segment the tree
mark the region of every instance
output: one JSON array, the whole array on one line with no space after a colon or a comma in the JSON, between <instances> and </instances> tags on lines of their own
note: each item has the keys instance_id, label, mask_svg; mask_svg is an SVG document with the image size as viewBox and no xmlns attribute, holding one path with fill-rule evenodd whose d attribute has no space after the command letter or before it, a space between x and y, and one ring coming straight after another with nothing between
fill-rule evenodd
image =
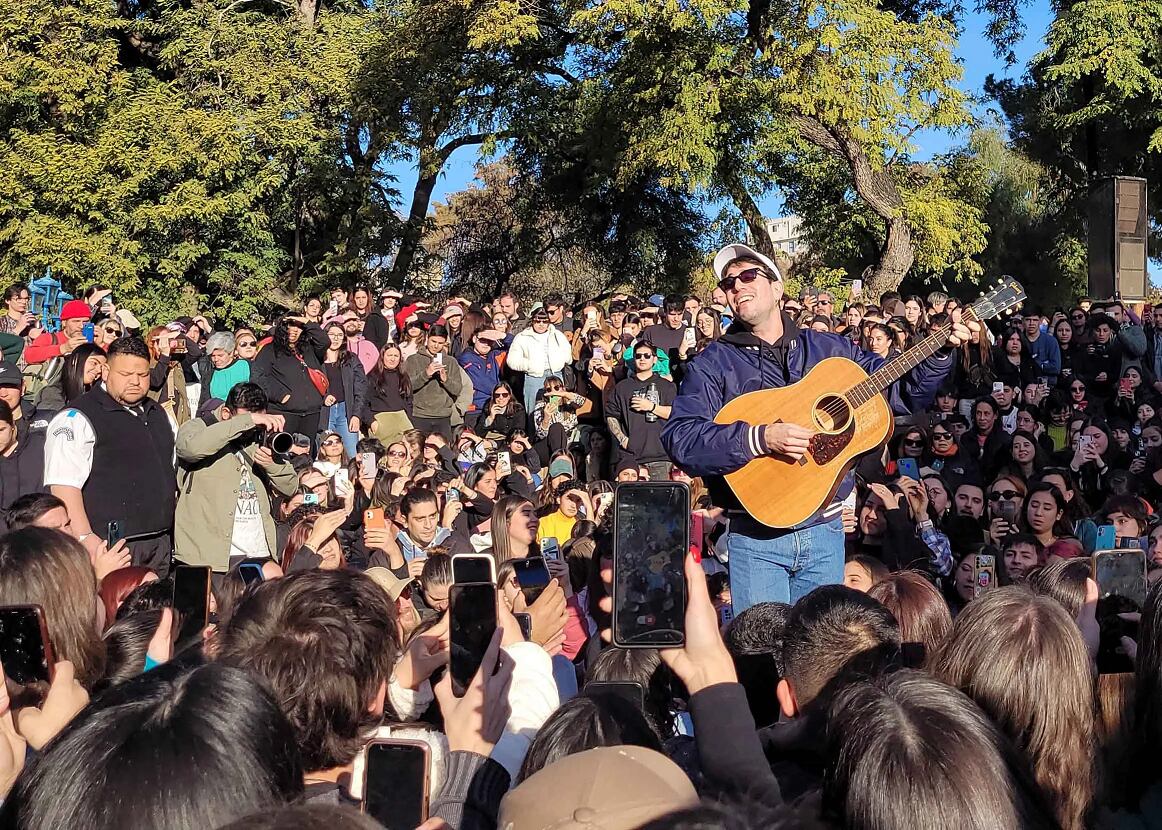
<instances>
[{"instance_id":1,"label":"tree","mask_svg":"<svg viewBox=\"0 0 1162 830\"><path fill-rule=\"evenodd\" d=\"M648 169L661 171L662 182L729 196L738 208L760 248L771 254L771 244L758 212L756 196L775 186L792 187L822 162L845 174L846 190L872 211L879 250L866 280L872 293L895 287L918 259L924 270L973 269L971 255L984 246L984 228L976 212L950 194L938 170L917 171L908 156L911 137L920 130L957 128L968 122L964 94L955 87L961 72L953 56L955 25L937 14L910 20L869 0L843 0L759 9L726 0L702 0L677 9L636 0L608 1L587 6L572 17L585 50L578 64L586 68L581 95L601 99L605 108L621 117L626 150L620 166L626 176Z\"/></svg>"},{"instance_id":2,"label":"tree","mask_svg":"<svg viewBox=\"0 0 1162 830\"><path fill-rule=\"evenodd\" d=\"M386 254L395 236L390 184L377 169L386 148L351 115L351 83L371 36L368 9L341 1L328 10L306 1L292 4L130 2L28 0L0 10L0 127L0 276L24 281L48 268L74 288L105 282L147 322L197 305L230 321L246 320L277 302L292 303L305 275L362 273L367 257Z\"/></svg>"},{"instance_id":3,"label":"tree","mask_svg":"<svg viewBox=\"0 0 1162 830\"><path fill-rule=\"evenodd\" d=\"M705 219L695 212L683 212L681 202L667 206L666 221L650 207L665 203L666 191L646 188L630 193L574 194L575 198L563 199L560 181L549 190L535 172L518 170L507 158L478 168L478 185L452 195L446 205L436 205L435 228L425 237L423 248L439 262L444 284L450 291L466 291L488 297L508 288L526 301L541 300L550 290L581 299L615 287L625 287L639 294L688 288L688 277L699 256L695 241L705 226Z\"/></svg>"}]
</instances>

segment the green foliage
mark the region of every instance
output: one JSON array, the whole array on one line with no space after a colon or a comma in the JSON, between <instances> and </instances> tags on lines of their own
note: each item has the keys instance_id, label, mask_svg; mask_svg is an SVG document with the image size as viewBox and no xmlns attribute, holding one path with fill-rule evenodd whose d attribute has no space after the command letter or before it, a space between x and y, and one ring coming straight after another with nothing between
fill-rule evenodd
<instances>
[{"instance_id":1,"label":"green foliage","mask_svg":"<svg viewBox=\"0 0 1162 830\"><path fill-rule=\"evenodd\" d=\"M346 185L356 172L344 145L352 79L370 34L365 11L323 13L313 27L285 13L252 10L246 4L160 2L137 8L133 19L118 17L114 5L93 0L61 4L52 0L29 0L0 11L0 37L8 46L0 56L0 119L0 279L29 279L48 267L74 290L105 282L145 321L165 319L178 307L197 306L231 321L247 320L271 306L275 291L295 290L303 266L348 274L362 269L369 255L389 249L375 237L392 224L389 200L367 184L384 184L376 173L358 189Z\"/></svg>"}]
</instances>

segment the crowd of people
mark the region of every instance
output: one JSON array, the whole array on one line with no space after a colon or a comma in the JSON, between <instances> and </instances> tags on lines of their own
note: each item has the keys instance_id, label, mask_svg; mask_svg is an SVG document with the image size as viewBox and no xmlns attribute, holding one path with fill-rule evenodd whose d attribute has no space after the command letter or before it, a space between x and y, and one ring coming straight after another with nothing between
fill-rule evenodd
<instances>
[{"instance_id":1,"label":"crowd of people","mask_svg":"<svg viewBox=\"0 0 1162 830\"><path fill-rule=\"evenodd\" d=\"M360 285L337 288L266 324L225 329L202 315L145 327L101 285L62 306L58 331L43 332L24 284L6 289L0 328L0 606L39 606L54 659L51 682L0 690L0 824L16 828L378 827L361 812L368 741L395 737L426 746L426 830L578 828L1150 828L1162 821L1162 775L1151 761L1162 732L1162 372L1162 310L1083 298L1069 308L1025 307L989 326L961 321L966 299L940 293L848 299L808 287L791 296L772 261L740 244L719 252L712 295L546 297L527 308L516 296L427 298ZM738 394L792 383L823 356L847 356L871 371L931 335L941 346L885 393L897 416L891 442L861 458L827 504L796 528L766 529L743 512L722 477L763 454L798 461L811 447L811 424L715 424L717 409ZM652 480L688 486L696 534L685 562L685 643L675 648L631 649L611 645L615 488ZM495 567L498 626L474 680L454 693L448 669L453 555L487 554ZM1138 613L1106 613L1091 561L1105 549L1144 550L1146 599ZM174 599L174 571L205 566L212 574L209 623L192 639ZM513 564L553 547L549 586L530 602Z\"/></svg>"}]
</instances>

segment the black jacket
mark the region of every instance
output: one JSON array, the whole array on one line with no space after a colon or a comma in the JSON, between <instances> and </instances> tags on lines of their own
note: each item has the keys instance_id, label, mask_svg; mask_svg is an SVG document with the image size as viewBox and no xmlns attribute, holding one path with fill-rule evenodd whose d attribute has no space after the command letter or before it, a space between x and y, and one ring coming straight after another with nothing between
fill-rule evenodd
<instances>
[{"instance_id":1,"label":"black jacket","mask_svg":"<svg viewBox=\"0 0 1162 830\"><path fill-rule=\"evenodd\" d=\"M344 401L348 419L355 417L362 417L364 412L367 392L367 378L361 362L353 352L344 352L339 362L342 381L342 389L329 388L329 394L334 395L337 401ZM326 429L331 407L323 406L320 413L320 430Z\"/></svg>"},{"instance_id":2,"label":"black jacket","mask_svg":"<svg viewBox=\"0 0 1162 830\"><path fill-rule=\"evenodd\" d=\"M44 453L45 433L41 431L18 430L18 443L11 456L5 457L0 456L0 508L6 511L17 498L26 494L45 491L43 484L44 470ZM4 516L0 513L0 521L4 521Z\"/></svg>"},{"instance_id":3,"label":"black jacket","mask_svg":"<svg viewBox=\"0 0 1162 830\"><path fill-rule=\"evenodd\" d=\"M279 353L273 344L269 344L262 349L251 364L251 381L261 387L268 396L271 411L277 413L286 412L301 415L317 412L322 406L323 397L314 386L307 372L306 366L320 370L330 341L325 333L317 324L309 323L304 327L299 343L302 360L292 354Z\"/></svg>"}]
</instances>

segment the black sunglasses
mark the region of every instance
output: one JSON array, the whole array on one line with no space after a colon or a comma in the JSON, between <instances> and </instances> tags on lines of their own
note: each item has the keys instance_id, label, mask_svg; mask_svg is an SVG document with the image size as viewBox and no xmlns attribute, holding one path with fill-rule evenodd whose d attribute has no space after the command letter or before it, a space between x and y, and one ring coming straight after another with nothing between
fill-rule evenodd
<instances>
[{"instance_id":1,"label":"black sunglasses","mask_svg":"<svg viewBox=\"0 0 1162 830\"><path fill-rule=\"evenodd\" d=\"M763 269L757 267L745 269L734 276L725 277L719 281L718 286L721 290L728 292L734 290L737 282L748 284L752 283L761 276L765 275Z\"/></svg>"},{"instance_id":2,"label":"black sunglasses","mask_svg":"<svg viewBox=\"0 0 1162 830\"><path fill-rule=\"evenodd\" d=\"M933 432L932 435L933 440L947 440L952 438L952 434L949 432Z\"/></svg>"},{"instance_id":3,"label":"black sunglasses","mask_svg":"<svg viewBox=\"0 0 1162 830\"><path fill-rule=\"evenodd\" d=\"M916 447L921 447L925 444L922 439L905 439L903 443L905 446Z\"/></svg>"},{"instance_id":4,"label":"black sunglasses","mask_svg":"<svg viewBox=\"0 0 1162 830\"><path fill-rule=\"evenodd\" d=\"M1012 490L1005 490L1003 491L993 491L989 493L988 498L990 501L1011 500L1021 495L1018 491Z\"/></svg>"},{"instance_id":5,"label":"black sunglasses","mask_svg":"<svg viewBox=\"0 0 1162 830\"><path fill-rule=\"evenodd\" d=\"M651 353L642 353L634 355L635 359L639 360L654 359L655 355Z\"/></svg>"}]
</instances>

